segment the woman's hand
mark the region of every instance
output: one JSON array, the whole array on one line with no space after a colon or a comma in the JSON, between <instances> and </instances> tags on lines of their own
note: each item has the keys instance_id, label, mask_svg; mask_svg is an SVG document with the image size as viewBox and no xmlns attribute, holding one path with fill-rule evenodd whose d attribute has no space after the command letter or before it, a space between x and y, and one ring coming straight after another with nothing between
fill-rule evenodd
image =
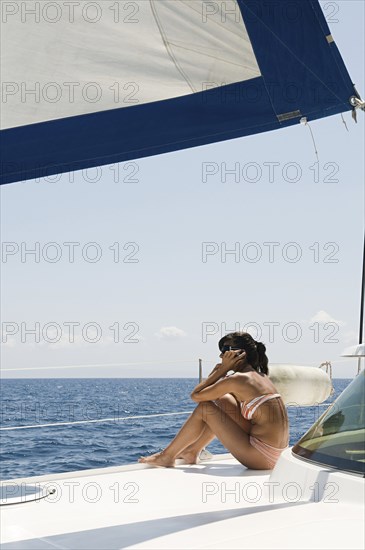
<instances>
[{"instance_id":1,"label":"woman's hand","mask_svg":"<svg viewBox=\"0 0 365 550\"><path fill-rule=\"evenodd\" d=\"M232 351L233 350L225 352L222 358L222 370L226 373L231 370L236 371L238 367L243 365L246 360L246 352L242 350L238 350Z\"/></svg>"}]
</instances>

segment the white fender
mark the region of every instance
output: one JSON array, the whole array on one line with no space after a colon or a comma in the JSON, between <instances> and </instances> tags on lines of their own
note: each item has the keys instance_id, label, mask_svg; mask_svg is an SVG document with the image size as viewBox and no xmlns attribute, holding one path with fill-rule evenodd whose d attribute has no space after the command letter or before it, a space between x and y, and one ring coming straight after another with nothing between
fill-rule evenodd
<instances>
[{"instance_id":1,"label":"white fender","mask_svg":"<svg viewBox=\"0 0 365 550\"><path fill-rule=\"evenodd\" d=\"M281 395L285 404L290 405L310 406L325 401L331 394L333 388L331 378L324 371L317 367L300 366L288 364L274 364L269 366L269 378Z\"/></svg>"}]
</instances>

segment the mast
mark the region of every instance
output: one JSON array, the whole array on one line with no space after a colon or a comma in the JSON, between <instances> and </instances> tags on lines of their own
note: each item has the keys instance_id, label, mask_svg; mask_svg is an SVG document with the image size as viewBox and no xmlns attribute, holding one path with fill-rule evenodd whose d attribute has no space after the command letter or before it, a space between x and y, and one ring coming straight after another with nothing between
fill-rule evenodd
<instances>
[{"instance_id":1,"label":"mast","mask_svg":"<svg viewBox=\"0 0 365 550\"><path fill-rule=\"evenodd\" d=\"M363 336L364 314L364 297L365 275L365 229L364 232L364 237L363 258L363 265L362 274L361 289L360 310L360 317L359 338L359 343L360 345L363 341Z\"/></svg>"}]
</instances>

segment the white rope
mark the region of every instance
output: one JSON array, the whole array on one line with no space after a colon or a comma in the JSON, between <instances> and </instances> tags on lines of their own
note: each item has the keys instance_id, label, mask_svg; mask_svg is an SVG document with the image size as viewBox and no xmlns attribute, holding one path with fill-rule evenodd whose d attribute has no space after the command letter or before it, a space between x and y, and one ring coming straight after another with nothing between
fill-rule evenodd
<instances>
[{"instance_id":1,"label":"white rope","mask_svg":"<svg viewBox=\"0 0 365 550\"><path fill-rule=\"evenodd\" d=\"M40 370L78 368L109 367L132 366L136 365L159 364L166 364L183 363L187 363L196 362L196 359L187 359L189 360L161 361L157 360L155 361L133 362L122 363L98 364L69 365L63 366L32 367L27 368L12 368L0 369L1 373L2 372L25 371Z\"/></svg>"},{"instance_id":2,"label":"white rope","mask_svg":"<svg viewBox=\"0 0 365 550\"><path fill-rule=\"evenodd\" d=\"M38 367L20 368L5 368L7 369L0 368L0 372L26 371L43 370L54 370L61 369L82 368L116 367L129 366L139 365L158 364L166 364L189 363L196 362L196 359L191 359L187 360L163 361L128 362L130 363L90 364L74 365L58 366ZM348 359L341 360L335 360L331 363L334 364L348 362ZM213 363L218 360L216 359L201 359L205 362ZM274 367L276 363L271 363ZM306 366L316 366L311 364ZM58 379L62 381L62 378Z\"/></svg>"},{"instance_id":3,"label":"white rope","mask_svg":"<svg viewBox=\"0 0 365 550\"><path fill-rule=\"evenodd\" d=\"M0 368L0 372L26 371L43 370L55 370L59 369L82 368L116 367L140 365L157 364L167 364L190 363L196 363L197 359L187 359L185 360L175 360L173 361L169 360L163 361L159 360L153 361L129 362L123 363L118 363L86 364L74 365L52 366L33 367L5 368ZM213 358L203 358L202 361L212 363L217 362L217 357ZM331 363L343 362L342 360L338 361L335 360ZM275 365L277 363L270 363L271 365ZM314 366L313 364L309 365L307 366Z\"/></svg>"},{"instance_id":4,"label":"white rope","mask_svg":"<svg viewBox=\"0 0 365 550\"><path fill-rule=\"evenodd\" d=\"M9 427L1 427L0 431L13 430L17 430L37 428L72 425L81 424L93 423L108 422L112 421L115 422L120 420L139 419L155 417L169 416L176 415L187 415L192 413L194 411L186 411L184 412L160 413L156 414L144 415L137 416L117 417L107 418L101 419L87 420L68 422L63 422L51 423L32 425Z\"/></svg>"},{"instance_id":5,"label":"white rope","mask_svg":"<svg viewBox=\"0 0 365 550\"><path fill-rule=\"evenodd\" d=\"M341 113L341 116L343 124L344 124L347 131L348 133L349 131L349 130L346 122L343 116L343 113Z\"/></svg>"},{"instance_id":6,"label":"white rope","mask_svg":"<svg viewBox=\"0 0 365 550\"><path fill-rule=\"evenodd\" d=\"M308 127L309 130L311 135L315 153L317 160L318 164L319 162L319 157L317 148L313 133L310 125L307 119L307 117L303 117L300 119L300 123Z\"/></svg>"}]
</instances>

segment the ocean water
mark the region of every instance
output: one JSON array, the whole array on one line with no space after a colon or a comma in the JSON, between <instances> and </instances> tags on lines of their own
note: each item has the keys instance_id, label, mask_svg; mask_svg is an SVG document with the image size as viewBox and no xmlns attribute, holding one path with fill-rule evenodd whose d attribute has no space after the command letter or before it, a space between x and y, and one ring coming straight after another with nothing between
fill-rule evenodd
<instances>
[{"instance_id":1,"label":"ocean water","mask_svg":"<svg viewBox=\"0 0 365 550\"><path fill-rule=\"evenodd\" d=\"M145 379L6 379L1 381L1 427L38 426L30 429L0 431L1 478L5 479L127 464L136 462L140 456L155 452L165 447L180 428L188 415L169 416L121 420L126 417L173 412L192 411L195 405L190 398L190 393L197 383L197 379L169 379L163 378ZM334 379L335 394L324 403L314 407L288 407L290 424L290 445L294 444L308 429L327 407L350 383L352 379ZM45 424L91 420L109 418L107 422L39 427ZM212 453L227 452L220 442L215 440L207 447Z\"/></svg>"}]
</instances>

